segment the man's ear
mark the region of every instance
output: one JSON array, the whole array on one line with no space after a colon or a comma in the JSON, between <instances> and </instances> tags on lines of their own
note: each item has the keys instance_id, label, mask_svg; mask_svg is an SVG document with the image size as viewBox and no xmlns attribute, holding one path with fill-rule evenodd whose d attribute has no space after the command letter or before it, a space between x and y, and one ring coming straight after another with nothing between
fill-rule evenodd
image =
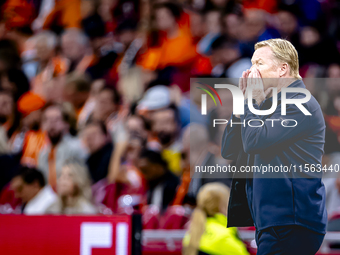
<instances>
[{"instance_id":1,"label":"man's ear","mask_svg":"<svg viewBox=\"0 0 340 255\"><path fill-rule=\"evenodd\" d=\"M280 67L279 73L280 77L284 77L288 75L289 73L289 65L286 63L282 63Z\"/></svg>"}]
</instances>

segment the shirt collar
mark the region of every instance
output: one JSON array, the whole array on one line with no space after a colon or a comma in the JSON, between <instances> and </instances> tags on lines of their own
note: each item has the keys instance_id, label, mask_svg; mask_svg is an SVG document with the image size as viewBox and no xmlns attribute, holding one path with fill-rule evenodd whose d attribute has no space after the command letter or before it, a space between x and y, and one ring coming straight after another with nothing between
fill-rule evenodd
<instances>
[{"instance_id":1,"label":"shirt collar","mask_svg":"<svg viewBox=\"0 0 340 255\"><path fill-rule=\"evenodd\" d=\"M296 80L289 85L288 88L306 88L303 82L304 81L297 79L299 80ZM298 93L300 92L291 92L286 94L286 98L291 98ZM280 100L281 100L281 90L277 95L277 99ZM271 102L273 97L271 97L269 98L265 100L264 100L262 104L266 101L270 100Z\"/></svg>"}]
</instances>

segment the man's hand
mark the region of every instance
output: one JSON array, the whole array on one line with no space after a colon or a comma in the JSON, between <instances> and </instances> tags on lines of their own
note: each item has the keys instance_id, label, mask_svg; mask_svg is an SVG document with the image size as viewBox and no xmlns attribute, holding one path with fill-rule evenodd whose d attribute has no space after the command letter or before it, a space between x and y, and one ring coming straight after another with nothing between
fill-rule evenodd
<instances>
[{"instance_id":1,"label":"man's hand","mask_svg":"<svg viewBox=\"0 0 340 255\"><path fill-rule=\"evenodd\" d=\"M248 68L247 70L243 72L241 77L239 81L239 87L241 90L244 96L246 96L245 93L246 93L247 85L247 79L249 75L250 71ZM240 118L240 115L235 115L235 117Z\"/></svg>"},{"instance_id":2,"label":"man's hand","mask_svg":"<svg viewBox=\"0 0 340 255\"><path fill-rule=\"evenodd\" d=\"M252 98L256 100L257 104L260 105L265 99L270 90L268 89L265 93L263 82L261 76L259 72L256 68L253 68L250 73L247 80L247 90L245 96L246 99L248 95L248 89L251 89L252 91Z\"/></svg>"},{"instance_id":3,"label":"man's hand","mask_svg":"<svg viewBox=\"0 0 340 255\"><path fill-rule=\"evenodd\" d=\"M242 73L242 76L239 81L239 87L243 93L244 94L245 94L247 86L247 79L249 75L250 71L248 68L247 70Z\"/></svg>"}]
</instances>

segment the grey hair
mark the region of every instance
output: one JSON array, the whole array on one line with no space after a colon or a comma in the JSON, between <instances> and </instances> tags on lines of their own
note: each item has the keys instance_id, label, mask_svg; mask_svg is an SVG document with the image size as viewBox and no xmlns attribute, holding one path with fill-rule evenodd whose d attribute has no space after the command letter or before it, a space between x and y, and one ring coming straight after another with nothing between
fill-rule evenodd
<instances>
[{"instance_id":1,"label":"grey hair","mask_svg":"<svg viewBox=\"0 0 340 255\"><path fill-rule=\"evenodd\" d=\"M46 40L47 44L47 46L51 49L55 49L58 43L58 36L54 33L53 32L48 30L44 30L33 37L33 38L35 41L36 42L42 40Z\"/></svg>"},{"instance_id":2,"label":"grey hair","mask_svg":"<svg viewBox=\"0 0 340 255\"><path fill-rule=\"evenodd\" d=\"M84 46L88 46L89 44L89 39L86 35L81 29L75 28L69 28L62 33L61 37L63 37L67 35L69 35L76 38L78 43Z\"/></svg>"}]
</instances>

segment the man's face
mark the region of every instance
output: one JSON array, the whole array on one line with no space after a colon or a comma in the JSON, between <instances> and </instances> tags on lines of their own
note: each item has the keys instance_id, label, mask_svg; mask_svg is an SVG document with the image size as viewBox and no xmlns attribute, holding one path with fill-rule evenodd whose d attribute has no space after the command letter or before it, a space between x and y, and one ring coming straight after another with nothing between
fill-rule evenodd
<instances>
[{"instance_id":1,"label":"man's face","mask_svg":"<svg viewBox=\"0 0 340 255\"><path fill-rule=\"evenodd\" d=\"M61 111L58 107L53 106L46 109L43 118L43 127L44 129L47 133L52 143L52 144L56 144L59 142L67 128L67 124L64 122L63 117Z\"/></svg>"},{"instance_id":2,"label":"man's face","mask_svg":"<svg viewBox=\"0 0 340 255\"><path fill-rule=\"evenodd\" d=\"M320 40L320 35L318 31L315 28L306 26L308 27L306 27L302 28L300 35L300 43L305 47L310 47L317 44Z\"/></svg>"},{"instance_id":3,"label":"man's face","mask_svg":"<svg viewBox=\"0 0 340 255\"><path fill-rule=\"evenodd\" d=\"M31 183L33 184L29 184L25 183L23 179L19 176L14 178L13 178L11 182L11 189L14 190L15 196L16 197L21 199L23 203L27 203L28 202L35 197L38 192L39 192L40 188L39 184L36 182Z\"/></svg>"},{"instance_id":4,"label":"man's face","mask_svg":"<svg viewBox=\"0 0 340 255\"><path fill-rule=\"evenodd\" d=\"M206 33L212 32L217 33L219 33L221 28L220 21L220 12L216 11L211 11L207 13L205 17L205 23L206 29L205 27Z\"/></svg>"},{"instance_id":5,"label":"man's face","mask_svg":"<svg viewBox=\"0 0 340 255\"><path fill-rule=\"evenodd\" d=\"M83 134L84 136L84 141L86 145L86 146L91 154L97 151L103 147L107 142L107 138L105 134L103 132L99 125L95 124L89 124L85 129Z\"/></svg>"},{"instance_id":6,"label":"man's face","mask_svg":"<svg viewBox=\"0 0 340 255\"><path fill-rule=\"evenodd\" d=\"M63 88L62 94L64 101L69 102L77 109L82 107L85 103L89 96L89 92L84 91L80 91L82 92L76 90L74 84L69 84L65 83L65 85Z\"/></svg>"},{"instance_id":7,"label":"man's face","mask_svg":"<svg viewBox=\"0 0 340 255\"><path fill-rule=\"evenodd\" d=\"M136 134L143 139L147 139L147 131L145 130L143 120L139 117L135 116L131 116L127 119L126 126L128 131L132 134Z\"/></svg>"},{"instance_id":8,"label":"man's face","mask_svg":"<svg viewBox=\"0 0 340 255\"><path fill-rule=\"evenodd\" d=\"M157 9L155 14L156 18L156 24L157 28L161 31L166 31L173 27L175 25L176 21L174 17L172 15L170 11L166 8L159 8L161 9Z\"/></svg>"},{"instance_id":9,"label":"man's face","mask_svg":"<svg viewBox=\"0 0 340 255\"><path fill-rule=\"evenodd\" d=\"M253 55L252 60L252 68L256 68L259 72L262 78L280 78L280 67L279 63L275 61L275 56L274 58L273 53L270 47L262 47L258 49L257 49ZM265 89L271 87L272 87L272 79L263 79L264 87Z\"/></svg>"},{"instance_id":10,"label":"man's face","mask_svg":"<svg viewBox=\"0 0 340 255\"><path fill-rule=\"evenodd\" d=\"M53 49L51 49L48 45L47 39L44 39L37 41L35 46L37 58L41 61L47 61L51 58L53 53Z\"/></svg>"},{"instance_id":11,"label":"man's face","mask_svg":"<svg viewBox=\"0 0 340 255\"><path fill-rule=\"evenodd\" d=\"M264 13L260 10L250 9L245 14L245 18L243 23L242 21L239 32L240 39L247 41L252 41L257 39L259 35L263 33L266 24L265 17Z\"/></svg>"},{"instance_id":12,"label":"man's face","mask_svg":"<svg viewBox=\"0 0 340 255\"><path fill-rule=\"evenodd\" d=\"M238 15L234 14L229 14L225 16L224 16L223 20L225 25L225 32L230 36L234 38L239 38L240 34L240 30L242 25L243 20Z\"/></svg>"},{"instance_id":13,"label":"man's face","mask_svg":"<svg viewBox=\"0 0 340 255\"><path fill-rule=\"evenodd\" d=\"M139 156L142 149L142 140L139 138L130 138L129 141L126 151L126 161L133 164L133 165L137 165L138 163Z\"/></svg>"},{"instance_id":14,"label":"man's face","mask_svg":"<svg viewBox=\"0 0 340 255\"><path fill-rule=\"evenodd\" d=\"M66 57L72 61L76 61L78 60L84 55L85 51L85 47L78 42L77 37L75 37L71 34L65 34L64 36L63 34L61 41L62 51L65 57Z\"/></svg>"},{"instance_id":15,"label":"man's face","mask_svg":"<svg viewBox=\"0 0 340 255\"><path fill-rule=\"evenodd\" d=\"M297 22L296 17L292 14L288 12L284 11L280 11L277 15L279 22L279 28L282 33L286 35L290 35L294 33L296 30L297 26Z\"/></svg>"},{"instance_id":16,"label":"man's face","mask_svg":"<svg viewBox=\"0 0 340 255\"><path fill-rule=\"evenodd\" d=\"M166 145L170 143L175 138L178 127L177 124L174 111L170 109L164 109L166 110L161 110L154 112L152 118L153 120L152 131L157 134L159 139L160 139L161 144Z\"/></svg>"},{"instance_id":17,"label":"man's face","mask_svg":"<svg viewBox=\"0 0 340 255\"><path fill-rule=\"evenodd\" d=\"M113 91L105 90L104 90L99 93L96 101L96 105L94 111L95 117L100 120L105 121L107 117L108 117L114 112L118 109L117 108L116 104L114 104L113 99Z\"/></svg>"}]
</instances>

